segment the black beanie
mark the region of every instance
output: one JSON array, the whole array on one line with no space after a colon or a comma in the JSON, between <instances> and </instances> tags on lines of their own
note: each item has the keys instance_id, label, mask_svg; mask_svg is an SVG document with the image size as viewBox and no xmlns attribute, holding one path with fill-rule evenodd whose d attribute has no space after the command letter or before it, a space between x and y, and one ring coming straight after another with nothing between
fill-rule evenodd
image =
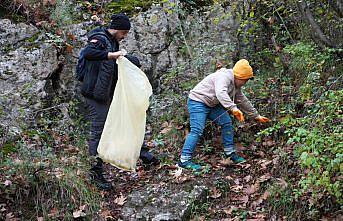
<instances>
[{"instance_id":1,"label":"black beanie","mask_svg":"<svg viewBox=\"0 0 343 221\"><path fill-rule=\"evenodd\" d=\"M128 60L139 68L141 68L141 66L140 62L138 58L132 55L127 55L129 54L125 55L125 56Z\"/></svg>"},{"instance_id":2,"label":"black beanie","mask_svg":"<svg viewBox=\"0 0 343 221\"><path fill-rule=\"evenodd\" d=\"M111 16L111 22L109 26L110 29L121 30L130 30L131 26L129 19L125 14L115 14Z\"/></svg>"}]
</instances>

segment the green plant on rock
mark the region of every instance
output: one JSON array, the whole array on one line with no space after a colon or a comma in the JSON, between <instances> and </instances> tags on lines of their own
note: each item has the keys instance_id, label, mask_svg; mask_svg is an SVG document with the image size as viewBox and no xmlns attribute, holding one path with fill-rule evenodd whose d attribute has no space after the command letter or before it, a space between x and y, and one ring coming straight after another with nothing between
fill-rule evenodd
<instances>
[{"instance_id":1,"label":"green plant on rock","mask_svg":"<svg viewBox=\"0 0 343 221\"><path fill-rule=\"evenodd\" d=\"M106 10L111 12L112 13L122 13L133 14L139 12L144 11L150 8L151 5L155 3L156 4L162 2L158 0L138 1L140 0L120 0L118 1L113 1L106 5Z\"/></svg>"},{"instance_id":2,"label":"green plant on rock","mask_svg":"<svg viewBox=\"0 0 343 221\"><path fill-rule=\"evenodd\" d=\"M71 1L61 0L57 0L56 3L56 4L50 17L50 19L54 20L57 24L60 28L61 27L72 24L75 19L75 17L73 13L73 2Z\"/></svg>"}]
</instances>

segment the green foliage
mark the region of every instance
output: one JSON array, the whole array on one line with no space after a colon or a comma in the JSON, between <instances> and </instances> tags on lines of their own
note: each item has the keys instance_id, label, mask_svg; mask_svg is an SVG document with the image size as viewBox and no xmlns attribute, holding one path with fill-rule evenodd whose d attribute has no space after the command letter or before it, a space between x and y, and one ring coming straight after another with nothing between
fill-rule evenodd
<instances>
[{"instance_id":1,"label":"green foliage","mask_svg":"<svg viewBox=\"0 0 343 221\"><path fill-rule=\"evenodd\" d=\"M82 137L73 135L63 134L49 130L28 130L22 134L22 138L15 143L16 152L11 152L9 157L0 163L0 169L6 171L5 175L0 177L2 185L0 184L1 199L11 199L6 206L7 210L10 212L15 205L14 215L22 214L25 220L35 220L40 216L50 220L73 220L73 212L82 209L90 221L99 208L99 197L87 181L86 165L83 159L84 155L79 153L79 148L76 141ZM6 180L10 181L9 185L3 185Z\"/></svg>"},{"instance_id":2,"label":"green foliage","mask_svg":"<svg viewBox=\"0 0 343 221\"><path fill-rule=\"evenodd\" d=\"M318 216L319 210L329 209L321 203L324 199L331 199L332 203L336 202L342 205L343 199L341 191L342 187L342 181L340 178L342 175L343 155L342 136L342 120L341 116L342 112L343 94L343 90L330 90L323 93L317 101L306 109L305 117L296 118L293 116L287 116L281 119L280 122L264 130L257 134L258 141L266 137L273 138L277 138L281 145L290 146L294 146L294 156L301 168L297 170L298 176L297 180L294 185L292 194L287 194L295 199L288 199L292 201L303 199L299 203L306 199L308 202L307 206L302 204L301 208L306 207L310 212L302 215L314 218ZM279 202L275 209L280 208L287 207L294 204L291 202L286 202L277 201ZM291 208L286 211L278 211L289 215ZM284 176L288 176L287 171ZM276 204L271 201L271 205ZM278 204L282 203L282 207Z\"/></svg>"},{"instance_id":3,"label":"green foliage","mask_svg":"<svg viewBox=\"0 0 343 221\"><path fill-rule=\"evenodd\" d=\"M57 0L53 11L50 17L50 18L56 22L59 27L64 27L62 26L73 24L73 20L75 20L75 17L73 13L73 8L74 6L72 1L62 0Z\"/></svg>"},{"instance_id":4,"label":"green foliage","mask_svg":"<svg viewBox=\"0 0 343 221\"><path fill-rule=\"evenodd\" d=\"M298 156L300 160L300 164L306 171L302 176L302 178L299 183L299 195L306 193L310 193L317 203L320 199L322 194L327 193L335 198L338 203L343 203L343 199L341 191L342 187L342 180L338 179L342 175L343 151L343 140L341 136L342 132L342 120L341 116L342 112L343 94L343 90L338 91L329 91L325 92L316 104L308 110L309 115L301 119L300 121L303 126L298 128L293 136L289 140L290 143L297 141L296 148L296 156Z\"/></svg>"},{"instance_id":5,"label":"green foliage","mask_svg":"<svg viewBox=\"0 0 343 221\"><path fill-rule=\"evenodd\" d=\"M138 1L140 0L121 0L117 1L113 1L108 4L107 3L106 10L112 13L122 13L133 14L139 12L144 11L150 8L151 5L155 3L156 4L162 2L158 0Z\"/></svg>"},{"instance_id":6,"label":"green foliage","mask_svg":"<svg viewBox=\"0 0 343 221\"><path fill-rule=\"evenodd\" d=\"M189 11L199 10L203 10L207 7L213 5L213 3L216 1L212 0L181 0L182 7L183 7Z\"/></svg>"},{"instance_id":7,"label":"green foliage","mask_svg":"<svg viewBox=\"0 0 343 221\"><path fill-rule=\"evenodd\" d=\"M329 67L334 64L334 57L335 49L329 49L323 52L319 48L314 45L309 43L300 42L293 45L288 45L284 48L284 52L288 54L292 57L291 61L289 65L291 66L293 71L302 73L305 71L311 72L315 71L317 72L321 72L326 69L324 67Z\"/></svg>"},{"instance_id":8,"label":"green foliage","mask_svg":"<svg viewBox=\"0 0 343 221\"><path fill-rule=\"evenodd\" d=\"M79 114L78 103L73 100L63 104L63 97L46 104L43 101L43 105L52 105L52 108L44 109L34 115L36 124L29 128L26 126L22 128L23 132L15 139L8 140L1 150L0 170L5 172L1 172L0 181L0 202L6 201L5 207L7 212L13 212L13 216L20 216L26 220L36 220L38 216L50 220L73 220L73 212L82 211L86 220L92 220L99 209L100 202L100 198L97 192L89 182L87 173L89 163L87 153L84 149L86 145L86 140L84 132L84 123ZM7 214L0 214L0 219L5 218L2 216ZM4 185L5 181L10 184Z\"/></svg>"},{"instance_id":9,"label":"green foliage","mask_svg":"<svg viewBox=\"0 0 343 221\"><path fill-rule=\"evenodd\" d=\"M272 212L272 214L275 213L288 217L288 218L293 217L299 217L297 213L301 208L296 208L297 205L294 198L290 196L292 196L292 190L289 186L285 188L277 184L269 188L270 194L271 196L269 197L268 206Z\"/></svg>"}]
</instances>

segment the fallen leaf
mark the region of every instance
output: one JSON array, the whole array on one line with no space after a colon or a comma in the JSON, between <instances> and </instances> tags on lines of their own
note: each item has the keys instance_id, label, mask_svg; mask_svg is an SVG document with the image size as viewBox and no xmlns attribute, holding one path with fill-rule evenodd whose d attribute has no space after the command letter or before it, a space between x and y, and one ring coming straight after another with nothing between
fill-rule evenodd
<instances>
[{"instance_id":1,"label":"fallen leaf","mask_svg":"<svg viewBox=\"0 0 343 221\"><path fill-rule=\"evenodd\" d=\"M162 134L165 134L171 131L173 129L171 127L167 127L163 129L159 132Z\"/></svg>"},{"instance_id":2,"label":"fallen leaf","mask_svg":"<svg viewBox=\"0 0 343 221\"><path fill-rule=\"evenodd\" d=\"M253 202L252 201L251 207L255 209L257 207L263 202L263 199L260 197L259 199Z\"/></svg>"},{"instance_id":3,"label":"fallen leaf","mask_svg":"<svg viewBox=\"0 0 343 221\"><path fill-rule=\"evenodd\" d=\"M275 141L271 140L269 140L265 142L264 141L262 145L269 147L271 147L275 145Z\"/></svg>"},{"instance_id":4,"label":"fallen leaf","mask_svg":"<svg viewBox=\"0 0 343 221\"><path fill-rule=\"evenodd\" d=\"M181 176L182 172L182 168L179 168L175 171L171 172L171 174L175 177L173 178L177 178Z\"/></svg>"},{"instance_id":5,"label":"fallen leaf","mask_svg":"<svg viewBox=\"0 0 343 221\"><path fill-rule=\"evenodd\" d=\"M222 194L218 189L214 187L214 188L211 189L211 193L210 197L214 199L215 199L219 198Z\"/></svg>"},{"instance_id":6,"label":"fallen leaf","mask_svg":"<svg viewBox=\"0 0 343 221\"><path fill-rule=\"evenodd\" d=\"M245 204L249 201L249 196L248 195L244 195L235 199Z\"/></svg>"},{"instance_id":7,"label":"fallen leaf","mask_svg":"<svg viewBox=\"0 0 343 221\"><path fill-rule=\"evenodd\" d=\"M189 178L191 177L185 176L181 176L183 177L179 177L177 180L177 183L180 184L192 179Z\"/></svg>"},{"instance_id":8,"label":"fallen leaf","mask_svg":"<svg viewBox=\"0 0 343 221\"><path fill-rule=\"evenodd\" d=\"M37 217L37 221L43 221L45 219L42 217Z\"/></svg>"},{"instance_id":9,"label":"fallen leaf","mask_svg":"<svg viewBox=\"0 0 343 221\"><path fill-rule=\"evenodd\" d=\"M279 183L282 188L283 189L287 188L288 184L283 178L277 178L278 182L279 180L278 185Z\"/></svg>"},{"instance_id":10,"label":"fallen leaf","mask_svg":"<svg viewBox=\"0 0 343 221\"><path fill-rule=\"evenodd\" d=\"M4 183L5 186L9 186L12 185L12 181L8 180L7 179Z\"/></svg>"},{"instance_id":11,"label":"fallen leaf","mask_svg":"<svg viewBox=\"0 0 343 221\"><path fill-rule=\"evenodd\" d=\"M265 191L262 197L263 200L265 200L270 196L270 192L269 191Z\"/></svg>"},{"instance_id":12,"label":"fallen leaf","mask_svg":"<svg viewBox=\"0 0 343 221\"><path fill-rule=\"evenodd\" d=\"M263 221L266 219L262 218L254 218L250 219L246 219L246 221Z\"/></svg>"},{"instance_id":13,"label":"fallen leaf","mask_svg":"<svg viewBox=\"0 0 343 221\"><path fill-rule=\"evenodd\" d=\"M240 182L239 178L238 178L234 180L234 183L237 185L241 184L240 183Z\"/></svg>"},{"instance_id":14,"label":"fallen leaf","mask_svg":"<svg viewBox=\"0 0 343 221\"><path fill-rule=\"evenodd\" d=\"M67 35L68 39L73 41L77 40L77 37L74 35L70 33L67 33Z\"/></svg>"},{"instance_id":15,"label":"fallen leaf","mask_svg":"<svg viewBox=\"0 0 343 221\"><path fill-rule=\"evenodd\" d=\"M13 213L8 213L7 215L6 213L6 217L5 221L18 221L21 219L14 217Z\"/></svg>"},{"instance_id":16,"label":"fallen leaf","mask_svg":"<svg viewBox=\"0 0 343 221\"><path fill-rule=\"evenodd\" d=\"M258 180L261 184L262 183L270 179L271 178L271 174L269 173L266 174L258 178Z\"/></svg>"},{"instance_id":17,"label":"fallen leaf","mask_svg":"<svg viewBox=\"0 0 343 221\"><path fill-rule=\"evenodd\" d=\"M124 197L122 194L122 192L119 197L117 197L114 201L114 203L121 206L125 204L126 202L127 197Z\"/></svg>"},{"instance_id":18,"label":"fallen leaf","mask_svg":"<svg viewBox=\"0 0 343 221\"><path fill-rule=\"evenodd\" d=\"M228 158L221 160L219 163L220 165L225 166L229 166L233 164L232 160L229 158Z\"/></svg>"},{"instance_id":19,"label":"fallen leaf","mask_svg":"<svg viewBox=\"0 0 343 221\"><path fill-rule=\"evenodd\" d=\"M253 178L251 177L253 176L249 175L245 177L242 179L246 182L248 182Z\"/></svg>"},{"instance_id":20,"label":"fallen leaf","mask_svg":"<svg viewBox=\"0 0 343 221\"><path fill-rule=\"evenodd\" d=\"M169 127L169 123L166 121L162 123L161 128L164 128Z\"/></svg>"},{"instance_id":21,"label":"fallen leaf","mask_svg":"<svg viewBox=\"0 0 343 221\"><path fill-rule=\"evenodd\" d=\"M279 163L279 157L275 157L274 159L273 157L273 163L274 165L278 165Z\"/></svg>"},{"instance_id":22,"label":"fallen leaf","mask_svg":"<svg viewBox=\"0 0 343 221\"><path fill-rule=\"evenodd\" d=\"M13 213L9 213L7 214L6 215L6 220L9 219L15 218L14 217Z\"/></svg>"},{"instance_id":23,"label":"fallen leaf","mask_svg":"<svg viewBox=\"0 0 343 221\"><path fill-rule=\"evenodd\" d=\"M57 29L55 32L56 35L61 36L63 35L63 31L61 29Z\"/></svg>"},{"instance_id":24,"label":"fallen leaf","mask_svg":"<svg viewBox=\"0 0 343 221\"><path fill-rule=\"evenodd\" d=\"M54 5L56 4L56 0L43 0L43 5L45 6L49 5L49 4L53 6Z\"/></svg>"},{"instance_id":25,"label":"fallen leaf","mask_svg":"<svg viewBox=\"0 0 343 221\"><path fill-rule=\"evenodd\" d=\"M229 180L233 180L235 179L230 176L226 176L225 179Z\"/></svg>"},{"instance_id":26,"label":"fallen leaf","mask_svg":"<svg viewBox=\"0 0 343 221\"><path fill-rule=\"evenodd\" d=\"M236 149L238 152L242 151L247 150L246 146L245 148L241 143L236 143L235 145Z\"/></svg>"},{"instance_id":27,"label":"fallen leaf","mask_svg":"<svg viewBox=\"0 0 343 221\"><path fill-rule=\"evenodd\" d=\"M242 168L245 169L247 169L251 167L251 164L242 164ZM241 164L236 164L239 165Z\"/></svg>"},{"instance_id":28,"label":"fallen leaf","mask_svg":"<svg viewBox=\"0 0 343 221\"><path fill-rule=\"evenodd\" d=\"M265 153L262 151L258 151L254 154L261 157L262 158L266 157L265 156Z\"/></svg>"},{"instance_id":29,"label":"fallen leaf","mask_svg":"<svg viewBox=\"0 0 343 221\"><path fill-rule=\"evenodd\" d=\"M260 164L262 168L263 169L267 169L267 166L271 164L273 161L272 160L268 161L266 160L262 160L262 163Z\"/></svg>"},{"instance_id":30,"label":"fallen leaf","mask_svg":"<svg viewBox=\"0 0 343 221\"><path fill-rule=\"evenodd\" d=\"M85 205L81 205L79 208L80 210L85 211L87 207L86 203Z\"/></svg>"},{"instance_id":31,"label":"fallen leaf","mask_svg":"<svg viewBox=\"0 0 343 221\"><path fill-rule=\"evenodd\" d=\"M197 216L190 220L191 221L204 221L207 219L203 216L199 217Z\"/></svg>"},{"instance_id":32,"label":"fallen leaf","mask_svg":"<svg viewBox=\"0 0 343 221\"><path fill-rule=\"evenodd\" d=\"M104 218L108 218L113 217L111 215L111 211L109 210L104 210L101 212L101 216Z\"/></svg>"},{"instance_id":33,"label":"fallen leaf","mask_svg":"<svg viewBox=\"0 0 343 221\"><path fill-rule=\"evenodd\" d=\"M217 212L217 210L210 207L208 210L209 213L212 214L216 214Z\"/></svg>"},{"instance_id":34,"label":"fallen leaf","mask_svg":"<svg viewBox=\"0 0 343 221\"><path fill-rule=\"evenodd\" d=\"M243 190L244 193L247 194L251 195L251 194L255 193L258 189L259 185L256 185L259 183L256 183L256 184L248 186L248 187Z\"/></svg>"},{"instance_id":35,"label":"fallen leaf","mask_svg":"<svg viewBox=\"0 0 343 221\"><path fill-rule=\"evenodd\" d=\"M75 48L73 46L67 43L65 43L66 47L66 52L70 54L73 52L73 48Z\"/></svg>"},{"instance_id":36,"label":"fallen leaf","mask_svg":"<svg viewBox=\"0 0 343 221\"><path fill-rule=\"evenodd\" d=\"M100 21L100 18L96 15L92 15L91 18L92 21Z\"/></svg>"},{"instance_id":37,"label":"fallen leaf","mask_svg":"<svg viewBox=\"0 0 343 221\"><path fill-rule=\"evenodd\" d=\"M237 185L233 186L231 190L235 192L241 192L242 188L243 190L243 185Z\"/></svg>"},{"instance_id":38,"label":"fallen leaf","mask_svg":"<svg viewBox=\"0 0 343 221\"><path fill-rule=\"evenodd\" d=\"M82 217L86 216L86 212L85 214L82 210L78 210L73 212L73 217L76 218Z\"/></svg>"},{"instance_id":39,"label":"fallen leaf","mask_svg":"<svg viewBox=\"0 0 343 221\"><path fill-rule=\"evenodd\" d=\"M49 215L48 213L48 217L55 217L58 213L57 207L56 209L55 207L51 209Z\"/></svg>"},{"instance_id":40,"label":"fallen leaf","mask_svg":"<svg viewBox=\"0 0 343 221\"><path fill-rule=\"evenodd\" d=\"M231 206L228 208L223 210L224 213L228 215L232 215L232 212L236 211L240 208L242 207L232 206Z\"/></svg>"}]
</instances>

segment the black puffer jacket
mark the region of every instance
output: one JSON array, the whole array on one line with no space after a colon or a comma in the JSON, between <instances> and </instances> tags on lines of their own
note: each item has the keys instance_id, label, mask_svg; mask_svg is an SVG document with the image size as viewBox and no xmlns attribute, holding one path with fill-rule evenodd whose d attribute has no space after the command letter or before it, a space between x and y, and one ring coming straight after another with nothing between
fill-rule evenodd
<instances>
[{"instance_id":1,"label":"black puffer jacket","mask_svg":"<svg viewBox=\"0 0 343 221\"><path fill-rule=\"evenodd\" d=\"M84 50L84 55L86 59L86 66L87 70L83 80L83 83L81 87L81 94L88 98L94 99L101 102L107 102L112 99L115 87L118 77L118 72L117 65L115 60L107 60L107 52L114 52L119 50L119 43L115 41L109 32L103 27L99 27L94 29L88 33L88 43ZM90 42L95 39L98 41Z\"/></svg>"}]
</instances>

